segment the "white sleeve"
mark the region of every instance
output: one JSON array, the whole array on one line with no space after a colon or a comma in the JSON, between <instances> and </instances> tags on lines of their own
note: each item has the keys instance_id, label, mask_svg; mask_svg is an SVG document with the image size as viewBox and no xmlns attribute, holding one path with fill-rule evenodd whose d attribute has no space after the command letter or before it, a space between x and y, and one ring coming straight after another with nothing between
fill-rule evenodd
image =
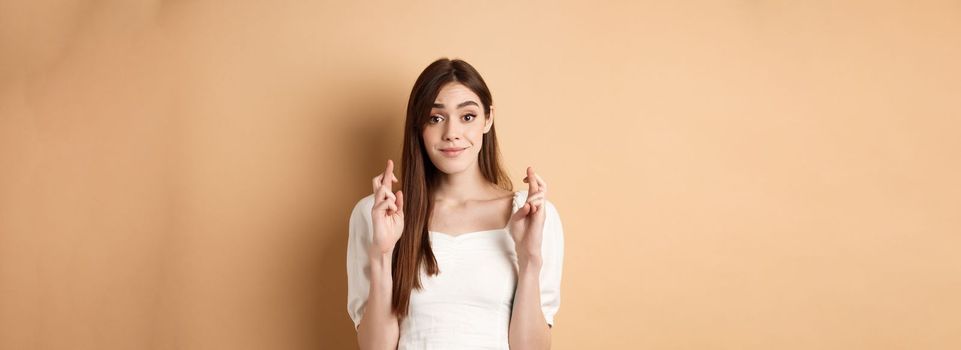
<instances>
[{"instance_id":1,"label":"white sleeve","mask_svg":"<svg viewBox=\"0 0 961 350\"><path fill-rule=\"evenodd\" d=\"M347 304L348 314L354 323L356 331L362 318L369 294L370 282L370 269L368 257L368 248L372 240L372 225L371 212L374 200L373 193L357 202L353 209L349 221L347 251L346 261L347 267Z\"/></svg>"},{"instance_id":2,"label":"white sleeve","mask_svg":"<svg viewBox=\"0 0 961 350\"><path fill-rule=\"evenodd\" d=\"M547 322L550 326L554 326L554 317L560 307L560 292L564 250L564 243L563 230L559 214L554 204L547 200L545 206L547 211L545 219L544 234L542 245L543 265L540 275L541 301L541 308Z\"/></svg>"}]
</instances>

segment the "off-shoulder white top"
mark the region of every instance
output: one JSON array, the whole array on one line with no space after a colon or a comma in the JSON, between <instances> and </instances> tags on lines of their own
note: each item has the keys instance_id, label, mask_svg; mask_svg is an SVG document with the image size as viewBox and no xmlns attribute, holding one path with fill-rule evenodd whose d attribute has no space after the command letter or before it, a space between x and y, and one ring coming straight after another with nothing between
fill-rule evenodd
<instances>
[{"instance_id":1,"label":"off-shoulder white top","mask_svg":"<svg viewBox=\"0 0 961 350\"><path fill-rule=\"evenodd\" d=\"M454 236L440 232L429 231L433 251L436 257L440 273L434 277L421 272L422 289L412 291L409 315L400 322L399 349L508 349L508 332L517 278L517 260L513 241L507 228L464 233ZM347 258L348 294L347 306L349 315L357 328L362 318L369 291L369 267L367 249L371 241L372 228L371 211L374 201L373 194L358 201L353 209L350 219ZM541 307L548 324L552 325L560 304L560 289L564 244L562 224L555 206L548 200L545 205L546 213L542 251L544 261L540 275ZM514 193L512 212L516 212L526 202L527 190Z\"/></svg>"}]
</instances>

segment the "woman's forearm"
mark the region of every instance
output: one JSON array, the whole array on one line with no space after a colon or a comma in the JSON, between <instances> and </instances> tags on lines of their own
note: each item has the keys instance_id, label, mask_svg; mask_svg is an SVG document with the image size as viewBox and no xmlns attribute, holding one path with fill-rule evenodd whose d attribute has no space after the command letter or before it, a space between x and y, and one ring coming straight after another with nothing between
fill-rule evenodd
<instances>
[{"instance_id":1,"label":"woman's forearm","mask_svg":"<svg viewBox=\"0 0 961 350\"><path fill-rule=\"evenodd\" d=\"M545 319L541 308L539 274L541 270L542 262L540 257L519 258L518 284L516 288L509 331L509 344L511 349L550 349L550 330Z\"/></svg>"},{"instance_id":2,"label":"woman's forearm","mask_svg":"<svg viewBox=\"0 0 961 350\"><path fill-rule=\"evenodd\" d=\"M381 349L396 349L399 337L399 326L397 317L391 310L392 289L391 254L387 254L370 257L370 286L366 306L358 328L358 342L360 349L368 350Z\"/></svg>"}]
</instances>

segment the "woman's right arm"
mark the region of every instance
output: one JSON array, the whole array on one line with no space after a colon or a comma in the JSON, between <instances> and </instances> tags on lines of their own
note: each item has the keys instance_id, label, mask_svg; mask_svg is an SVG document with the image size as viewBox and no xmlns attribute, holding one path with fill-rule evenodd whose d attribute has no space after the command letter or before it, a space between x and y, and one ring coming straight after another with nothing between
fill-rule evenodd
<instances>
[{"instance_id":1,"label":"woman's right arm","mask_svg":"<svg viewBox=\"0 0 961 350\"><path fill-rule=\"evenodd\" d=\"M399 321L391 309L392 293L391 252L377 256L371 255L369 259L370 267L370 287L366 307L357 330L358 342L360 349L396 349L399 337Z\"/></svg>"},{"instance_id":2,"label":"woman's right arm","mask_svg":"<svg viewBox=\"0 0 961 350\"><path fill-rule=\"evenodd\" d=\"M383 349L397 349L399 337L399 320L392 310L392 278L391 263L394 246L399 239L404 227L403 204L403 193L398 190L396 194L391 191L391 184L397 180L393 173L393 162L388 160L385 172L373 179L374 203L371 212L373 229L371 243L368 250L368 265L370 269L370 282L366 306L357 329L359 347L364 350Z\"/></svg>"}]
</instances>

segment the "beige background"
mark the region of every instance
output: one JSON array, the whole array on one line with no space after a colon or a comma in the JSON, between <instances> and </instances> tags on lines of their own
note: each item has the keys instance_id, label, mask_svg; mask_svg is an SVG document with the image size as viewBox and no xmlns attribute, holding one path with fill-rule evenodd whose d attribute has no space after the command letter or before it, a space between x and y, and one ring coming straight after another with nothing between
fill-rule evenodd
<instances>
[{"instance_id":1,"label":"beige background","mask_svg":"<svg viewBox=\"0 0 961 350\"><path fill-rule=\"evenodd\" d=\"M533 164L548 182L565 225L567 242L562 304L554 333L555 349L955 349L961 347L961 63L961 4L957 1L655 1L600 5L574 2L444 2L66 1L0 1L0 349L350 349L355 337L346 312L345 252L347 216L387 157L399 160L404 107L415 76L432 60L444 56L465 58L481 71L493 91L505 160L518 187L525 166Z\"/></svg>"}]
</instances>

